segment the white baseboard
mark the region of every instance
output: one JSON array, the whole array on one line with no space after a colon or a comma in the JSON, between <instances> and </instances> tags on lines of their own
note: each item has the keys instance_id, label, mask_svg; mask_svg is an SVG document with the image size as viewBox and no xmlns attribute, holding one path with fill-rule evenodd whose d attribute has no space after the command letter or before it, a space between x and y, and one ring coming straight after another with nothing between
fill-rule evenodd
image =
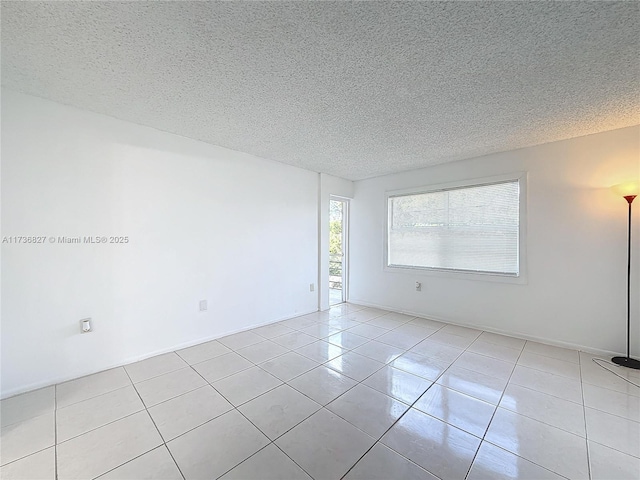
<instances>
[{"instance_id":1,"label":"white baseboard","mask_svg":"<svg viewBox=\"0 0 640 480\"><path fill-rule=\"evenodd\" d=\"M111 364L97 370L89 370L77 375L65 375L54 377L38 382L33 383L9 390L3 393L0 399L5 399L13 396L54 385L79 378L126 365L162 354L172 352L217 339L227 336L285 320L302 316L317 312L317 309L292 316L287 316L263 323L255 324L235 330L178 344L170 347L134 356L128 357L117 363Z\"/></svg>"},{"instance_id":2,"label":"white baseboard","mask_svg":"<svg viewBox=\"0 0 640 480\"><path fill-rule=\"evenodd\" d=\"M513 337L524 340L528 340L553 346L581 351L587 353L609 357L621 355L625 354L572 343L559 341L554 339L534 336L518 332L499 329L490 326L465 323L433 315L406 310L399 310L394 307L358 300L349 299L349 303L358 305L386 310L435 320L440 322L489 332Z\"/></svg>"}]
</instances>

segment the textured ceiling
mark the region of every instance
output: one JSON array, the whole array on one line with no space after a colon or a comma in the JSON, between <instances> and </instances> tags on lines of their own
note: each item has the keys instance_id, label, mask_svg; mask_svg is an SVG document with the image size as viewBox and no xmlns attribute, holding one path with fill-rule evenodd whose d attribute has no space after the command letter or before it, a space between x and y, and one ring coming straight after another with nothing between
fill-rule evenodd
<instances>
[{"instance_id":1,"label":"textured ceiling","mask_svg":"<svg viewBox=\"0 0 640 480\"><path fill-rule=\"evenodd\" d=\"M614 129L640 123L640 4L636 2L206 2L2 2L2 84L8 88L274 160L354 180Z\"/></svg>"}]
</instances>

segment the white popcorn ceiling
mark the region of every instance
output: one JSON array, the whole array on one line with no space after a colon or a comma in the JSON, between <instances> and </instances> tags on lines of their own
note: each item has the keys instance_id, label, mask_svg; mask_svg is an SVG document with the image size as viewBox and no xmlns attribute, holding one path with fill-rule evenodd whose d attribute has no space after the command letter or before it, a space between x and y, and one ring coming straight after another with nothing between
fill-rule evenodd
<instances>
[{"instance_id":1,"label":"white popcorn ceiling","mask_svg":"<svg viewBox=\"0 0 640 480\"><path fill-rule=\"evenodd\" d=\"M640 124L640 3L634 2L455 2L23 2L2 1L2 84L9 88L199 140L294 165L354 180Z\"/></svg>"}]
</instances>

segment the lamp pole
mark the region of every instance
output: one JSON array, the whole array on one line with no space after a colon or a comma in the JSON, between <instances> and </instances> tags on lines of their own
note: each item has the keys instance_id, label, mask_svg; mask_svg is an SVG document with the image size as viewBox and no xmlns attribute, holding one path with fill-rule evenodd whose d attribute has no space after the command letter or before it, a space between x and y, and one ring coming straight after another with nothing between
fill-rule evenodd
<instances>
[{"instance_id":1,"label":"lamp pole","mask_svg":"<svg viewBox=\"0 0 640 480\"><path fill-rule=\"evenodd\" d=\"M627 275L627 340L626 357L613 357L611 361L619 365L634 369L640 369L640 361L630 357L630 298L631 266L631 244L632 212L632 203L636 196L637 195L625 195L624 197L628 203L628 252Z\"/></svg>"}]
</instances>

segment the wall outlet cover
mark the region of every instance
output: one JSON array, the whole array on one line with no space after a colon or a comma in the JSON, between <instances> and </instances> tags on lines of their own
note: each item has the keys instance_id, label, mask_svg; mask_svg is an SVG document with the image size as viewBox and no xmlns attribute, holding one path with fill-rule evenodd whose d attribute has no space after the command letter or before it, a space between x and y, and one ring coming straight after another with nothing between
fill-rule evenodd
<instances>
[{"instance_id":1,"label":"wall outlet cover","mask_svg":"<svg viewBox=\"0 0 640 480\"><path fill-rule=\"evenodd\" d=\"M86 319L81 319L80 322L81 333L88 333L92 332L92 327L91 318L84 318Z\"/></svg>"}]
</instances>

